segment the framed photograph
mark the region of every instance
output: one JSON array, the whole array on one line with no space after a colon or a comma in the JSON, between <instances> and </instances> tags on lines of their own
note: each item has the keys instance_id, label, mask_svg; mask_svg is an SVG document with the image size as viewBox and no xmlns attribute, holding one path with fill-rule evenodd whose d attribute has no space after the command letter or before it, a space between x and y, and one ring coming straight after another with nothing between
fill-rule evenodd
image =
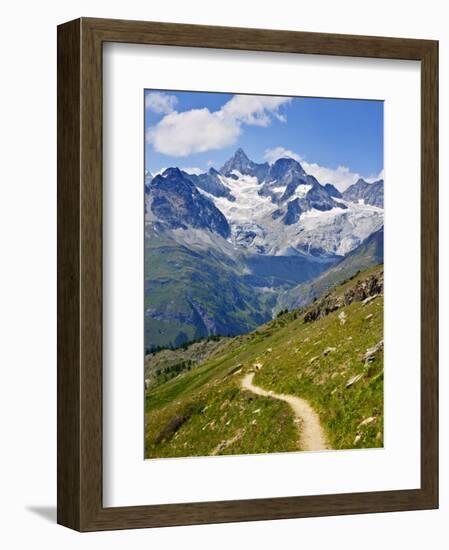
<instances>
[{"instance_id":1,"label":"framed photograph","mask_svg":"<svg viewBox=\"0 0 449 550\"><path fill-rule=\"evenodd\" d=\"M80 531L133 528L425 509L438 507L438 190L438 43L433 41L81 18L58 27L58 523Z\"/></svg>"}]
</instances>

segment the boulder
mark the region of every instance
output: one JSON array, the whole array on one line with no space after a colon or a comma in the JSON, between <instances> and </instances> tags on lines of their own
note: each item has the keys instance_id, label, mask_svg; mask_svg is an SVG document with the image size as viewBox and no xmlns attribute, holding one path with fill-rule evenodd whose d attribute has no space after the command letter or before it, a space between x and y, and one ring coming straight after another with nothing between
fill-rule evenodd
<instances>
[{"instance_id":1,"label":"boulder","mask_svg":"<svg viewBox=\"0 0 449 550\"><path fill-rule=\"evenodd\" d=\"M376 422L376 417L372 417L374 416L366 418L363 420L362 420L358 426L358 428L359 428L370 425L371 424L375 422Z\"/></svg>"},{"instance_id":2,"label":"boulder","mask_svg":"<svg viewBox=\"0 0 449 550\"><path fill-rule=\"evenodd\" d=\"M364 306L368 304L379 296L378 294L374 294L374 295L368 297L362 301L362 305Z\"/></svg>"},{"instance_id":3,"label":"boulder","mask_svg":"<svg viewBox=\"0 0 449 550\"><path fill-rule=\"evenodd\" d=\"M369 363L373 362L376 356L383 348L383 340L379 341L374 347L368 348L363 356L363 360L365 361L365 364L369 364Z\"/></svg>"},{"instance_id":4,"label":"boulder","mask_svg":"<svg viewBox=\"0 0 449 550\"><path fill-rule=\"evenodd\" d=\"M347 306L354 302L362 302L365 304L373 300L378 296L383 293L383 272L379 274L374 274L362 280L357 282L355 286L346 291L343 296L334 296L328 294L314 305L304 316L304 322L309 323L326 316L343 306Z\"/></svg>"},{"instance_id":5,"label":"boulder","mask_svg":"<svg viewBox=\"0 0 449 550\"><path fill-rule=\"evenodd\" d=\"M361 374L351 377L346 383L345 387L348 388L352 387L355 384L361 379L362 379L364 375L362 372Z\"/></svg>"}]
</instances>

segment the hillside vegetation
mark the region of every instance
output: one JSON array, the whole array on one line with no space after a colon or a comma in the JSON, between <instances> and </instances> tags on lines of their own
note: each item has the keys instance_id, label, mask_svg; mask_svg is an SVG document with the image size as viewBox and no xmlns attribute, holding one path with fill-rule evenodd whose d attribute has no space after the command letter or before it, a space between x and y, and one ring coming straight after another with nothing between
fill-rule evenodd
<instances>
[{"instance_id":1,"label":"hillside vegetation","mask_svg":"<svg viewBox=\"0 0 449 550\"><path fill-rule=\"evenodd\" d=\"M194 363L166 382L148 388L146 395L146 418L145 449L147 458L299 451L301 426L288 403L269 396L256 395L242 388L242 380L251 372L255 373L253 383L266 391L297 396L308 401L318 414L330 448L339 449L382 447L383 441L383 266L381 265L358 274L335 288L306 308L285 312L251 333L223 340L202 362Z\"/></svg>"},{"instance_id":2,"label":"hillside vegetation","mask_svg":"<svg viewBox=\"0 0 449 550\"><path fill-rule=\"evenodd\" d=\"M149 388L165 382L178 375L185 370L190 370L194 366L209 358L229 340L225 337L211 336L200 340L192 342L175 349L167 348L146 354L145 361L145 388Z\"/></svg>"}]
</instances>

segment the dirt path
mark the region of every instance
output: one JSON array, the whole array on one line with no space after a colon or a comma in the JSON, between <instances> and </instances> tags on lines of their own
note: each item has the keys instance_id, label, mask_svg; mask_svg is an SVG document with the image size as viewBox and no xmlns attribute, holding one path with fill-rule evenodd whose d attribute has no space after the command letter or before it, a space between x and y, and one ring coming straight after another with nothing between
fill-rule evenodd
<instances>
[{"instance_id":1,"label":"dirt path","mask_svg":"<svg viewBox=\"0 0 449 550\"><path fill-rule=\"evenodd\" d=\"M258 395L284 401L289 404L293 411L300 427L300 448L305 451L313 451L329 449L318 415L306 400L292 395L269 392L253 384L253 378L255 373L249 373L242 379L242 388Z\"/></svg>"}]
</instances>

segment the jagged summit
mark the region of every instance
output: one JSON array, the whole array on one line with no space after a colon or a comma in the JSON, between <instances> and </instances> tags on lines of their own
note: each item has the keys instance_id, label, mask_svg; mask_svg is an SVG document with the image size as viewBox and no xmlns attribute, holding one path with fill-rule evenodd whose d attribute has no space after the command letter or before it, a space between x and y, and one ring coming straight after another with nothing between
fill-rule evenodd
<instances>
[{"instance_id":1,"label":"jagged summit","mask_svg":"<svg viewBox=\"0 0 449 550\"><path fill-rule=\"evenodd\" d=\"M224 175L230 174L231 170L237 170L243 174L246 167L248 167L251 162L249 158L246 154L242 148L238 148L235 152L233 156L225 162L225 164L221 167L220 172ZM240 168L243 170L241 172Z\"/></svg>"},{"instance_id":2,"label":"jagged summit","mask_svg":"<svg viewBox=\"0 0 449 550\"><path fill-rule=\"evenodd\" d=\"M285 158L280 158L271 166L267 176L267 180L281 180L288 184L291 181L296 177L304 177L306 173L299 162L291 158L287 157Z\"/></svg>"},{"instance_id":3,"label":"jagged summit","mask_svg":"<svg viewBox=\"0 0 449 550\"><path fill-rule=\"evenodd\" d=\"M278 158L271 166L268 162L262 163L256 163L249 158L243 149L239 147L234 154L221 168L219 172L226 177L235 177L235 171L243 175L247 175L256 176L261 184L264 180L276 180L287 179L290 181L295 177L304 177L306 173L299 162L290 157Z\"/></svg>"},{"instance_id":4,"label":"jagged summit","mask_svg":"<svg viewBox=\"0 0 449 550\"><path fill-rule=\"evenodd\" d=\"M160 176L164 178L168 178L181 177L183 176L183 172L177 167L170 167L166 169L165 169Z\"/></svg>"},{"instance_id":5,"label":"jagged summit","mask_svg":"<svg viewBox=\"0 0 449 550\"><path fill-rule=\"evenodd\" d=\"M188 173L172 166L146 184L146 214L149 220L157 219L161 224L171 229L182 228L206 229L229 240L237 250L246 254L278 255L282 253L324 258L345 255L382 224L383 192L383 179L371 184L361 178L341 194L332 184L322 185L314 176L307 174L299 161L288 157L281 157L272 164L259 164L251 160L240 146L219 171L212 167L206 172L198 174ZM380 211L373 211L372 205L378 207Z\"/></svg>"},{"instance_id":6,"label":"jagged summit","mask_svg":"<svg viewBox=\"0 0 449 550\"><path fill-rule=\"evenodd\" d=\"M381 208L384 208L384 183L383 179L370 183L359 177L358 181L346 189L342 194L343 199L355 202L360 202Z\"/></svg>"},{"instance_id":7,"label":"jagged summit","mask_svg":"<svg viewBox=\"0 0 449 550\"><path fill-rule=\"evenodd\" d=\"M244 150L240 147L235 151L234 158L243 158L249 160L249 158L246 154Z\"/></svg>"},{"instance_id":8,"label":"jagged summit","mask_svg":"<svg viewBox=\"0 0 449 550\"><path fill-rule=\"evenodd\" d=\"M242 148L238 148L234 154L220 169L220 173L227 177L236 177L236 172L237 172L243 175L252 176L257 178L259 182L264 180L271 166L267 163L258 164L250 160Z\"/></svg>"}]
</instances>

